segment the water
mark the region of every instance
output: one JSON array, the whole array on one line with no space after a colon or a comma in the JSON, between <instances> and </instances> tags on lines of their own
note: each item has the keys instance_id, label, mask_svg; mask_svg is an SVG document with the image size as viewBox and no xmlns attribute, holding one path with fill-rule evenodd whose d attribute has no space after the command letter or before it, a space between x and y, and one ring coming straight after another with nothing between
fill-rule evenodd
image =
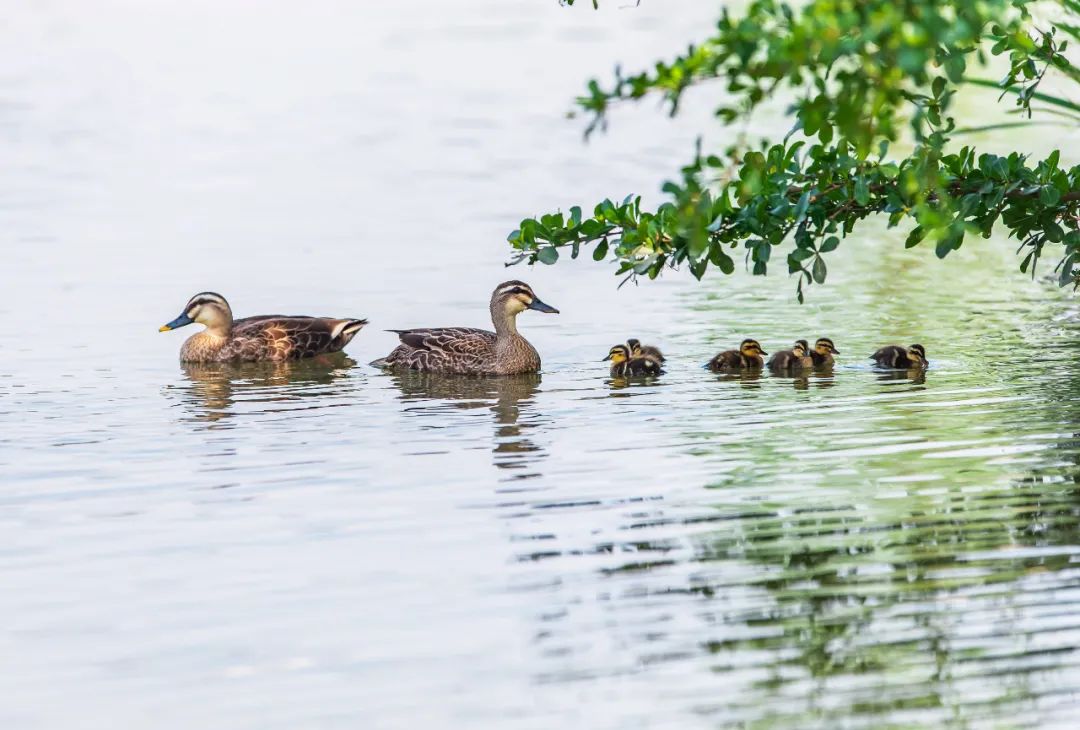
<instances>
[{"instance_id":1,"label":"water","mask_svg":"<svg viewBox=\"0 0 1080 730\"><path fill-rule=\"evenodd\" d=\"M0 271L0 627L0 724L8 728L823 727L1069 727L1077 711L1080 583L1080 379L1075 368L1080 309L1069 295L1018 275L1008 242L975 242L943 264L872 223L830 260L830 283L800 308L785 276L691 281L684 274L616 291L610 269L590 262L505 271L505 235L523 215L630 191L652 194L689 154L709 111L701 97L675 122L647 108L621 110L610 133L585 146L563 114L587 74L648 63L702 34L715 10L693 0L601 12L540 2L288 5L50 3L9 10L0 26L0 119L3 267ZM542 376L485 381L381 374L363 365L394 346L388 327L485 324L488 293L510 275L527 279L562 315L523 314L520 325L545 360ZM175 362L183 334L156 333L196 290L222 290L240 315L277 311L372 318L344 357L285 366L181 367ZM832 376L720 378L699 368L716 351L755 335L770 349L825 334L843 351ZM610 345L634 334L670 353L669 373L656 382L613 383L600 361ZM923 379L873 373L864 357L880 344L923 342L934 365ZM987 149L1062 143L1002 136L976 140ZM779 109L759 123L782 129Z\"/></svg>"}]
</instances>

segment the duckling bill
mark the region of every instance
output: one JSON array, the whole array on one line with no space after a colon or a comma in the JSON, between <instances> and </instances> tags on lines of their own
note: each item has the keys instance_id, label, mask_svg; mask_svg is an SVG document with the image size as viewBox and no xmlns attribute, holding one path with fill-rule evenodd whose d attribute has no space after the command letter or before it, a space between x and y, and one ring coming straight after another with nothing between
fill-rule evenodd
<instances>
[{"instance_id":1,"label":"duckling bill","mask_svg":"<svg viewBox=\"0 0 1080 730\"><path fill-rule=\"evenodd\" d=\"M610 374L614 377L647 376L660 376L663 372L660 362L650 357L634 356L630 348L626 345L616 345L611 348L607 356L602 361L611 361Z\"/></svg>"},{"instance_id":2,"label":"duckling bill","mask_svg":"<svg viewBox=\"0 0 1080 730\"><path fill-rule=\"evenodd\" d=\"M491 296L489 308L495 331L461 327L390 330L398 334L401 343L385 357L371 363L373 367L416 370L464 375L509 375L539 371L542 362L535 348L517 330L516 320L518 315L527 310L558 314L559 310L541 301L529 285L521 281L513 280L498 285Z\"/></svg>"},{"instance_id":3,"label":"duckling bill","mask_svg":"<svg viewBox=\"0 0 1080 730\"><path fill-rule=\"evenodd\" d=\"M230 305L221 295L213 292L202 292L192 297L178 317L158 329L165 332L196 323L205 325L206 329L188 338L181 348L180 361L190 363L276 361L294 360L341 351L367 323L367 319L339 319L318 317L273 315L255 316L234 320Z\"/></svg>"},{"instance_id":4,"label":"duckling bill","mask_svg":"<svg viewBox=\"0 0 1080 730\"><path fill-rule=\"evenodd\" d=\"M752 369L759 369L765 366L764 356L768 354L755 339L744 339L737 350L731 350L722 352L716 355L707 365L708 369L715 372L731 370Z\"/></svg>"},{"instance_id":5,"label":"duckling bill","mask_svg":"<svg viewBox=\"0 0 1080 730\"><path fill-rule=\"evenodd\" d=\"M919 344L913 344L906 348L896 345L892 345L880 348L870 357L878 367L897 369L925 369L928 365L925 348Z\"/></svg>"}]
</instances>

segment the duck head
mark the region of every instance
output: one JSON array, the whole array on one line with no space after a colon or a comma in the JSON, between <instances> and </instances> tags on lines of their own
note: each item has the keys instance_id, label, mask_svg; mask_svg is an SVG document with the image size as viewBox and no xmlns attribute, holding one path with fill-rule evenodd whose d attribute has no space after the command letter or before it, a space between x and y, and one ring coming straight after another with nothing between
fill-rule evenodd
<instances>
[{"instance_id":1,"label":"duck head","mask_svg":"<svg viewBox=\"0 0 1080 730\"><path fill-rule=\"evenodd\" d=\"M740 345L740 353L745 356L752 357L769 355L763 349L756 339L744 339Z\"/></svg>"},{"instance_id":2,"label":"duck head","mask_svg":"<svg viewBox=\"0 0 1080 730\"><path fill-rule=\"evenodd\" d=\"M229 304L221 295L213 292L202 292L191 297L178 317L159 328L161 332L173 330L194 323L206 325L208 331L217 334L227 334L232 325L233 317Z\"/></svg>"},{"instance_id":3,"label":"duck head","mask_svg":"<svg viewBox=\"0 0 1080 730\"><path fill-rule=\"evenodd\" d=\"M606 357L601 361L611 361L613 365L617 365L629 361L631 354L630 348L625 345L620 344L612 347Z\"/></svg>"},{"instance_id":4,"label":"duck head","mask_svg":"<svg viewBox=\"0 0 1080 730\"><path fill-rule=\"evenodd\" d=\"M829 338L823 337L816 340L815 347L816 352L823 355L832 354L837 355L841 353L835 348L833 341Z\"/></svg>"},{"instance_id":5,"label":"duck head","mask_svg":"<svg viewBox=\"0 0 1080 730\"><path fill-rule=\"evenodd\" d=\"M559 313L558 309L547 304L540 300L529 285L521 281L513 280L500 284L493 293L491 302L493 313L497 311L505 315L514 316L526 310L533 310L546 313Z\"/></svg>"}]
</instances>

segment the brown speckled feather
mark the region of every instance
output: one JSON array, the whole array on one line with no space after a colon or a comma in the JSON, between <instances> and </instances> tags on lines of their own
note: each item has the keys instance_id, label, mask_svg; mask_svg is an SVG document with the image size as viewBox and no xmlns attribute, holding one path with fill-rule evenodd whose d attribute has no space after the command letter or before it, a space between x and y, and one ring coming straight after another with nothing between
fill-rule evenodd
<instances>
[{"instance_id":1,"label":"brown speckled feather","mask_svg":"<svg viewBox=\"0 0 1080 730\"><path fill-rule=\"evenodd\" d=\"M511 374L538 370L540 366L539 355L521 335L510 335L501 350L498 346L498 339L494 332L473 328L449 327L405 330L391 330L398 334L402 344L385 357L373 364L380 367L400 367L424 371L433 371L457 374Z\"/></svg>"},{"instance_id":2,"label":"brown speckled feather","mask_svg":"<svg viewBox=\"0 0 1080 730\"><path fill-rule=\"evenodd\" d=\"M244 318L234 321L229 335L226 339L203 332L188 339L182 351L182 360L199 362L260 361L277 361L296 360L342 350L367 321L298 316L269 315Z\"/></svg>"}]
</instances>

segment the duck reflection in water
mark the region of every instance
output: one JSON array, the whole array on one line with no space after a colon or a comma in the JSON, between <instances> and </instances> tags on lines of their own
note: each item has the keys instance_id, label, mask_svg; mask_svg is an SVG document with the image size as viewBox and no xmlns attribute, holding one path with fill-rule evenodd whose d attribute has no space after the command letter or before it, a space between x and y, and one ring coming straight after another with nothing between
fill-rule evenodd
<instances>
[{"instance_id":1,"label":"duck reflection in water","mask_svg":"<svg viewBox=\"0 0 1080 730\"><path fill-rule=\"evenodd\" d=\"M511 478L524 479L539 476L535 471L521 472L546 456L546 451L528 437L529 431L546 421L537 417L534 398L542 379L538 373L532 373L495 377L481 377L443 374L409 370L392 372L389 376L401 393L401 399L407 403L407 412L415 414L441 416L448 400L456 409L489 409L494 417L494 434L493 463L497 468L518 471Z\"/></svg>"},{"instance_id":2,"label":"duck reflection in water","mask_svg":"<svg viewBox=\"0 0 1080 730\"><path fill-rule=\"evenodd\" d=\"M275 362L185 364L181 366L188 383L174 387L192 413L192 420L209 423L213 428L229 427L228 420L236 415L237 403L257 404L256 412L264 413L278 408L282 402L314 397L325 397L333 393L333 389L324 387L344 383L349 371L358 363L340 352L297 361Z\"/></svg>"},{"instance_id":3,"label":"duck reflection in water","mask_svg":"<svg viewBox=\"0 0 1080 730\"><path fill-rule=\"evenodd\" d=\"M897 384L905 381L909 382L913 385L925 385L926 379L926 369L920 368L914 368L907 370L898 370L880 371L876 372L877 380L882 383L891 384Z\"/></svg>"},{"instance_id":4,"label":"duck reflection in water","mask_svg":"<svg viewBox=\"0 0 1080 730\"><path fill-rule=\"evenodd\" d=\"M763 369L746 369L746 370L722 372L716 375L716 380L720 382L736 382L745 388L760 388L762 384Z\"/></svg>"},{"instance_id":5,"label":"duck reflection in water","mask_svg":"<svg viewBox=\"0 0 1080 730\"><path fill-rule=\"evenodd\" d=\"M808 390L812 384L815 388L822 389L834 387L835 383L833 366L830 364L817 367L811 370L801 370L790 373L774 372L770 373L771 378L791 381L794 390Z\"/></svg>"}]
</instances>

